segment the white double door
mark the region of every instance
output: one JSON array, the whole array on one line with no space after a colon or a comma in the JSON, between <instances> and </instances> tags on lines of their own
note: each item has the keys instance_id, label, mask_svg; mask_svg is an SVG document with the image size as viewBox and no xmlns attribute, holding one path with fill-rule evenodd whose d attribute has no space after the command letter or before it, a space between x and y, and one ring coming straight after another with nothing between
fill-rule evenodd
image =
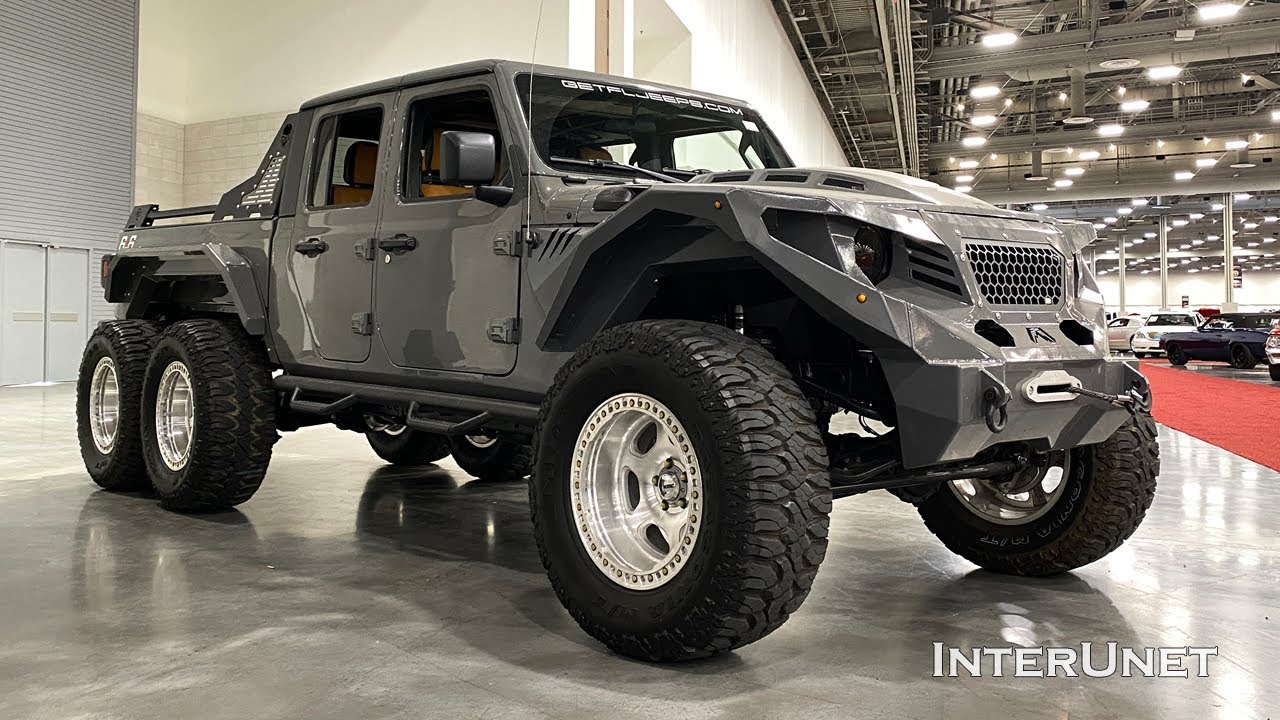
<instances>
[{"instance_id":1,"label":"white double door","mask_svg":"<svg viewBox=\"0 0 1280 720\"><path fill-rule=\"evenodd\" d=\"M0 241L0 386L45 381L70 381L76 378L80 358L90 327L90 251L86 249L61 247L26 242Z\"/></svg>"}]
</instances>

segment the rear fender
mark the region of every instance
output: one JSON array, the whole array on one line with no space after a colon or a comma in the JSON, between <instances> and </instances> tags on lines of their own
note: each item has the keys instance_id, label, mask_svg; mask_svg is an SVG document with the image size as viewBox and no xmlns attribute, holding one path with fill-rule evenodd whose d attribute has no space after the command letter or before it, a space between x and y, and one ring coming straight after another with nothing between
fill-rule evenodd
<instances>
[{"instance_id":1,"label":"rear fender","mask_svg":"<svg viewBox=\"0 0 1280 720\"><path fill-rule=\"evenodd\" d=\"M112 257L104 273L104 285L108 302L127 303L126 317L133 318L145 317L159 287L190 281L218 279L226 290L226 298L249 335L262 336L266 329L265 304L250 264L239 252L222 243L208 242L198 246L148 247L145 255L124 254Z\"/></svg>"}]
</instances>

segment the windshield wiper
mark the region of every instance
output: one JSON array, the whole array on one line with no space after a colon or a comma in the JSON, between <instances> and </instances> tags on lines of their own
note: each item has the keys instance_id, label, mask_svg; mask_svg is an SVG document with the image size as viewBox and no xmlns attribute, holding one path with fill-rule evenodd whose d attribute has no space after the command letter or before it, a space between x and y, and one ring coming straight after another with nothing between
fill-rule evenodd
<instances>
[{"instance_id":1,"label":"windshield wiper","mask_svg":"<svg viewBox=\"0 0 1280 720\"><path fill-rule=\"evenodd\" d=\"M679 183L683 181L663 173L614 161L607 161L596 159L580 159L552 156L550 162L574 165L585 167L619 169L646 176L666 182Z\"/></svg>"}]
</instances>

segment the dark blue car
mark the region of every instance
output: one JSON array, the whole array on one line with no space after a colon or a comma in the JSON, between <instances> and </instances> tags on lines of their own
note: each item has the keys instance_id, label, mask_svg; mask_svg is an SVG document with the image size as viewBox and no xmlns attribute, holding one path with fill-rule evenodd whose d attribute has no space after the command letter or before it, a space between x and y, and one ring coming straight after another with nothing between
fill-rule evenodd
<instances>
[{"instance_id":1,"label":"dark blue car","mask_svg":"<svg viewBox=\"0 0 1280 720\"><path fill-rule=\"evenodd\" d=\"M1266 362L1267 355L1264 347L1269 333L1280 321L1280 313L1227 313L1212 316L1194 332L1169 333L1162 336L1160 345L1173 365L1179 366L1184 365L1190 360L1199 360L1229 362L1234 368L1247 369L1255 367L1260 360Z\"/></svg>"}]
</instances>

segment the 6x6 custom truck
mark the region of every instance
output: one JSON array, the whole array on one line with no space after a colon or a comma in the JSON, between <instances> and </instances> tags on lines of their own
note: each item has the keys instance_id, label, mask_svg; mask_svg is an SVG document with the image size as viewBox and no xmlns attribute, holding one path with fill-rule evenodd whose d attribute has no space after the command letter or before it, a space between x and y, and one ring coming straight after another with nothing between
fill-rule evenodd
<instances>
[{"instance_id":1,"label":"6x6 custom truck","mask_svg":"<svg viewBox=\"0 0 1280 720\"><path fill-rule=\"evenodd\" d=\"M1130 364L1108 360L1100 293L1079 251L1094 238L1091 228L1000 209L915 178L865 169L797 169L756 111L735 100L574 71L487 60L423 72L319 97L286 118L255 175L223 195L216 206L168 210L139 205L101 271L107 299L122 306L122 319L100 325L87 344L78 387L79 439L90 476L106 489L149 485L165 507L186 512L216 510L249 500L263 479L277 433L321 422L364 433L379 456L392 463L429 463L449 455L478 478L530 478L530 505L540 554L557 596L586 631L620 653L655 660L688 659L730 650L768 635L801 606L826 552L831 499L883 488L911 503L947 548L988 569L1023 575L1059 574L1103 557L1134 532L1153 498L1159 453L1146 381ZM154 226L153 221L203 216L208 221Z\"/></svg>"}]
</instances>

